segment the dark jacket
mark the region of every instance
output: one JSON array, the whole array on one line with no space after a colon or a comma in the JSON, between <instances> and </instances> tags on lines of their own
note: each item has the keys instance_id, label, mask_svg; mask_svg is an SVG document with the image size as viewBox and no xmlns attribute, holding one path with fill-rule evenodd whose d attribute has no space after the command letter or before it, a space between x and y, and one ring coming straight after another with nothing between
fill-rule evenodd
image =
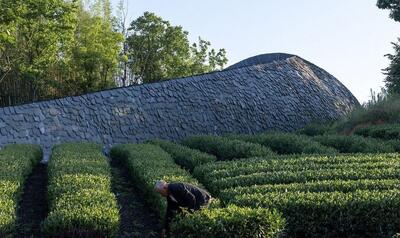
<instances>
[{"instance_id":1,"label":"dark jacket","mask_svg":"<svg viewBox=\"0 0 400 238\"><path fill-rule=\"evenodd\" d=\"M211 198L210 194L205 190L190 184L184 183L170 183L168 186L168 192L169 194L167 198L167 208L164 228L169 232L169 224L172 219L176 214L176 213L181 211L181 208L186 208L192 210L199 210L203 206L207 205Z\"/></svg>"}]
</instances>

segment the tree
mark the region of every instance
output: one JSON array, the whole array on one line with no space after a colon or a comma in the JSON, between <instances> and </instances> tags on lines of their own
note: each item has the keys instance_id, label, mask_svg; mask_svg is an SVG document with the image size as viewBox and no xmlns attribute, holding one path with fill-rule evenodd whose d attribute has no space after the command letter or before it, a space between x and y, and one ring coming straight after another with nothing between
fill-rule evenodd
<instances>
[{"instance_id":1,"label":"tree","mask_svg":"<svg viewBox=\"0 0 400 238\"><path fill-rule=\"evenodd\" d=\"M396 21L400 21L400 2L397 0L378 0L377 4L378 8L383 9L391 10L390 17Z\"/></svg>"},{"instance_id":2,"label":"tree","mask_svg":"<svg viewBox=\"0 0 400 238\"><path fill-rule=\"evenodd\" d=\"M12 105L44 99L79 94L115 86L114 80L118 64L120 48L123 38L115 29L116 19L111 15L110 0L0 0L0 51L0 106Z\"/></svg>"},{"instance_id":3,"label":"tree","mask_svg":"<svg viewBox=\"0 0 400 238\"><path fill-rule=\"evenodd\" d=\"M385 55L391 60L389 67L387 67L384 71L387 76L385 80L386 86L388 89L389 93L394 94L400 94L400 44L396 43L392 43L395 51L395 54L389 54Z\"/></svg>"},{"instance_id":4,"label":"tree","mask_svg":"<svg viewBox=\"0 0 400 238\"><path fill-rule=\"evenodd\" d=\"M383 70L387 76L385 80L386 86L388 89L389 93L394 94L400 94L400 44L398 43L392 43L396 54L389 54L385 55L391 60L389 67ZM397 0L378 0L377 5L380 9L386 9L391 10L390 17L396 21L400 22L400 2ZM400 42L400 37L398 41Z\"/></svg>"},{"instance_id":5,"label":"tree","mask_svg":"<svg viewBox=\"0 0 400 238\"><path fill-rule=\"evenodd\" d=\"M188 38L188 32L183 30L182 26L173 26L168 22L153 13L145 12L144 15L139 17L130 24L131 35L127 39L129 60L132 62L131 66L131 70L135 77L136 81L146 83L172 78L182 77L191 75L204 73L222 68L227 62L226 52L223 48L217 52L213 49L209 49L211 43L200 38L198 44L190 45Z\"/></svg>"},{"instance_id":6,"label":"tree","mask_svg":"<svg viewBox=\"0 0 400 238\"><path fill-rule=\"evenodd\" d=\"M92 6L87 6L82 2L79 7L78 14L78 21L74 37L75 39L72 49L71 61L69 67L69 79L65 83L63 92L66 94L78 94L113 87L115 86L114 79L114 75L117 71L120 50L123 39L122 35L115 30L115 20L111 15L110 4L108 0L96 0ZM85 10L86 6L89 10Z\"/></svg>"},{"instance_id":7,"label":"tree","mask_svg":"<svg viewBox=\"0 0 400 238\"><path fill-rule=\"evenodd\" d=\"M67 2L63 0L1 0L0 27L0 79L0 104L13 104L26 101L34 101L44 97L49 91L45 87L49 74L60 62L64 61L64 56L59 52L63 52L70 44L73 39L73 33L74 29L76 4L73 2Z\"/></svg>"}]
</instances>

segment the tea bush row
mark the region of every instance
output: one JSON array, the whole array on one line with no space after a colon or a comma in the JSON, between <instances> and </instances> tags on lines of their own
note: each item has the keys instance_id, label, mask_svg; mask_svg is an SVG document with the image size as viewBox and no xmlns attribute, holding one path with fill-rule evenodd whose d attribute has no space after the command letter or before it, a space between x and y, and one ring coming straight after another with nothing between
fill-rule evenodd
<instances>
[{"instance_id":1,"label":"tea bush row","mask_svg":"<svg viewBox=\"0 0 400 238\"><path fill-rule=\"evenodd\" d=\"M195 213L178 216L172 221L171 228L171 237L180 238L182 237L195 238L205 237L208 233L212 237L217 234L222 238L232 237L233 234L244 234L240 237L258 238L259 237L277 237L282 231L284 227L284 220L278 212L271 211L264 209L258 209L240 208L235 206L231 206L226 208L216 208L204 209ZM150 205L154 209L163 217L166 207L166 200L154 191L154 184L158 179L163 179L169 182L186 182L194 184L199 184L187 171L179 167L174 161L171 156L158 146L149 144L126 144L112 147L110 154L113 160L119 161L127 167L134 182L138 184Z\"/></svg>"},{"instance_id":2,"label":"tea bush row","mask_svg":"<svg viewBox=\"0 0 400 238\"><path fill-rule=\"evenodd\" d=\"M43 232L45 236L54 237L116 237L120 222L119 217L119 211L115 195L111 191L111 176L110 167L99 145L88 143L69 143L55 146L52 151L52 155L48 165L49 183L48 187L49 213L43 224Z\"/></svg>"},{"instance_id":3,"label":"tea bush row","mask_svg":"<svg viewBox=\"0 0 400 238\"><path fill-rule=\"evenodd\" d=\"M172 156L176 163L190 171L194 171L192 170L199 165L212 162L216 160L215 156L181 145L171 142L164 140L155 139L148 142L157 145L167 152Z\"/></svg>"},{"instance_id":4,"label":"tea bush row","mask_svg":"<svg viewBox=\"0 0 400 238\"><path fill-rule=\"evenodd\" d=\"M42 152L40 146L30 145L8 145L0 151L0 237L11 237L16 227L16 215L17 205L21 197L25 181L36 165L38 164L42 157Z\"/></svg>"},{"instance_id":5,"label":"tea bush row","mask_svg":"<svg viewBox=\"0 0 400 238\"><path fill-rule=\"evenodd\" d=\"M234 187L222 190L219 196L221 200L222 200L226 203L233 201L237 195L248 194L261 194L268 195L268 193L275 193L282 192L280 193L291 192L342 192L346 193L350 192L354 192L358 190L363 190L376 191L387 190L400 189L400 185L399 180L395 179L378 179L374 180L368 179L362 180L330 180L301 183L279 184L274 184L256 185L245 187Z\"/></svg>"},{"instance_id":6,"label":"tea bush row","mask_svg":"<svg viewBox=\"0 0 400 238\"><path fill-rule=\"evenodd\" d=\"M349 193L339 192L273 192L266 194L244 194L236 196L232 201L235 205L253 207L266 207L276 209L281 212L287 220L286 235L290 237L391 237L399 231L400 223L400 190L394 189L392 190L371 191L363 190L357 190Z\"/></svg>"},{"instance_id":7,"label":"tea bush row","mask_svg":"<svg viewBox=\"0 0 400 238\"><path fill-rule=\"evenodd\" d=\"M195 136L185 139L182 143L190 148L197 149L204 152L215 155L219 160L230 160L242 158L247 158L261 156L271 156L275 154L268 148L261 145L223 137L213 136L209 136Z\"/></svg>"},{"instance_id":8,"label":"tea bush row","mask_svg":"<svg viewBox=\"0 0 400 238\"><path fill-rule=\"evenodd\" d=\"M205 184L210 190L216 193L221 190L228 188L240 186L249 186L257 184L266 184L289 183L303 183L308 181L331 180L347 180L370 179L396 179L400 178L399 168L387 168L383 169L379 168L375 169L363 169L353 170L344 168L342 169L310 170L307 170L295 172L288 171L268 172L263 172L247 175L243 175L232 177L218 179Z\"/></svg>"},{"instance_id":9,"label":"tea bush row","mask_svg":"<svg viewBox=\"0 0 400 238\"><path fill-rule=\"evenodd\" d=\"M349 136L343 135L325 135L319 136L312 137L312 139L326 146L332 147L336 149L341 153L389 153L396 152L392 145L388 144L383 141L371 138L366 138L361 136L353 135Z\"/></svg>"},{"instance_id":10,"label":"tea bush row","mask_svg":"<svg viewBox=\"0 0 400 238\"><path fill-rule=\"evenodd\" d=\"M237 139L248 142L255 143L271 148L275 152L279 154L334 154L338 152L335 149L322 145L308 137L307 136L289 133L275 132L270 132L272 133L267 133L255 135L227 135L227 137L233 139Z\"/></svg>"},{"instance_id":11,"label":"tea bush row","mask_svg":"<svg viewBox=\"0 0 400 238\"><path fill-rule=\"evenodd\" d=\"M357 128L354 132L354 134L363 136L377 138L387 140L400 140L400 124L385 124L383 125L377 125L362 127Z\"/></svg>"}]
</instances>

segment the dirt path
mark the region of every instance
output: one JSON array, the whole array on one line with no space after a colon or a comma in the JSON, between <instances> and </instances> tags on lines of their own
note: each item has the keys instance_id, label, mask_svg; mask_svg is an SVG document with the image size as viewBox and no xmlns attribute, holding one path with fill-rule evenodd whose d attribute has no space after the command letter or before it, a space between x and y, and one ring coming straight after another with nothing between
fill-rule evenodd
<instances>
[{"instance_id":1,"label":"dirt path","mask_svg":"<svg viewBox=\"0 0 400 238\"><path fill-rule=\"evenodd\" d=\"M159 237L158 231L161 229L158 217L148 208L138 190L130 180L128 172L126 168L114 162L111 162L112 172L112 191L116 194L119 206L120 206L121 220L120 231L119 238L133 238L137 237L144 238L148 238Z\"/></svg>"},{"instance_id":2,"label":"dirt path","mask_svg":"<svg viewBox=\"0 0 400 238\"><path fill-rule=\"evenodd\" d=\"M41 237L41 223L46 217L48 212L47 193L47 185L48 181L47 170L47 165L40 163L33 171L26 181L24 187L23 192L17 211L17 226L16 237L20 238L21 237L37 238Z\"/></svg>"}]
</instances>

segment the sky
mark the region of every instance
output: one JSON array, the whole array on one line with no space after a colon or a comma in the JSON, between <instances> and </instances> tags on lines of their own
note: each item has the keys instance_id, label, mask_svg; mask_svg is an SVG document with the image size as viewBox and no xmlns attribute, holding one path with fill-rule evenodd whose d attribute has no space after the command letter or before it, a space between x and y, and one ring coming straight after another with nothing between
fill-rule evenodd
<instances>
[{"instance_id":1,"label":"sky","mask_svg":"<svg viewBox=\"0 0 400 238\"><path fill-rule=\"evenodd\" d=\"M394 52L391 43L396 41L400 34L400 23L394 21L388 17L390 12L376 8L376 0L289 0L285 1L269 0L204 0L200 1L188 0L124 0L128 2L127 10L130 22L140 16L146 11L153 12L174 25L181 25L189 34L189 39L193 42L197 41L199 36L211 42L214 49L226 48L229 61L228 66L252 56L267 53L283 52L297 55L323 68L340 80L357 98L361 103L370 100L370 89L379 92L384 85L384 76L381 70L389 65L389 60L383 55ZM111 0L114 9L119 0Z\"/></svg>"}]
</instances>

